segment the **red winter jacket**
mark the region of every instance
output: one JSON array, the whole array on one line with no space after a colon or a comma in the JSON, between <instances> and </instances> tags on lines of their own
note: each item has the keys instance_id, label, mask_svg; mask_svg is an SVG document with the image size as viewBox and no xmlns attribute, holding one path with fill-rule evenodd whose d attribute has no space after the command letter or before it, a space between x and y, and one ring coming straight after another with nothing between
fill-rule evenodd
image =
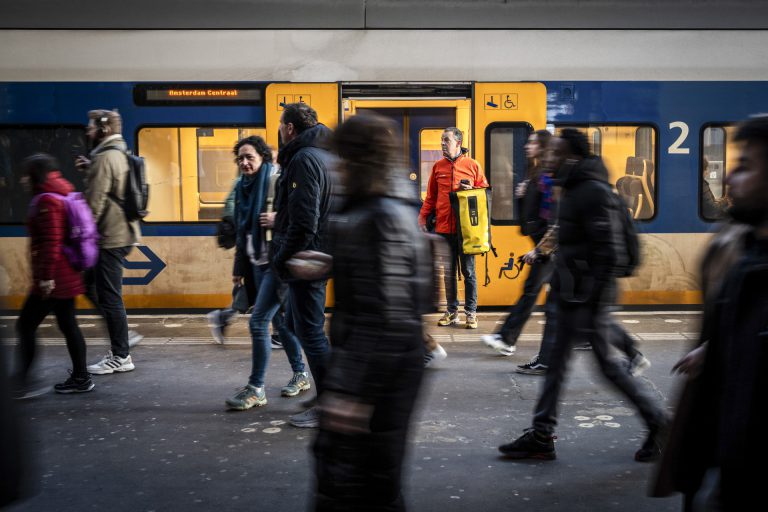
<instances>
[{"instance_id":1,"label":"red winter jacket","mask_svg":"<svg viewBox=\"0 0 768 512\"><path fill-rule=\"evenodd\" d=\"M427 194L420 211L419 220L419 225L424 226L430 213L436 212L436 226L435 231L438 233L451 234L456 232L456 225L450 202L449 194L460 189L459 184L462 179L467 179L474 188L485 188L489 186L481 166L478 162L466 155L466 150L462 147L462 152L453 162L447 158L442 158L434 164L428 183Z\"/></svg>"},{"instance_id":2,"label":"red winter jacket","mask_svg":"<svg viewBox=\"0 0 768 512\"><path fill-rule=\"evenodd\" d=\"M45 280L53 280L55 285L50 297L55 298L72 298L85 292L81 273L73 268L64 254L63 249L68 227L66 208L62 200L54 196L47 195L39 198L35 209L30 208L27 224L30 237L31 260L33 280L30 293L40 296L39 282ZM47 192L66 195L74 191L74 186L62 176L58 170L49 173L45 182L33 190L35 195Z\"/></svg>"}]
</instances>

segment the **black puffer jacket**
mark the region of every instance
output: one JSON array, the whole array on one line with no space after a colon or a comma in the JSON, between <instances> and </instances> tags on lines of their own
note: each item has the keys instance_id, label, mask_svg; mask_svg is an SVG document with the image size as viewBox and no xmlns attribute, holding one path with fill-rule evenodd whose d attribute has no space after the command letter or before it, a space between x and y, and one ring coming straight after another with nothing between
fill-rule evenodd
<instances>
[{"instance_id":1,"label":"black puffer jacket","mask_svg":"<svg viewBox=\"0 0 768 512\"><path fill-rule=\"evenodd\" d=\"M324 383L325 389L358 397L371 402L397 388L396 382L413 372L420 373L423 367L423 345L422 316L431 286L431 256L426 238L418 228L416 210L402 198L378 197L347 198L338 213L331 216L329 245L333 260L335 306L331 326L332 361Z\"/></svg>"},{"instance_id":2,"label":"black puffer jacket","mask_svg":"<svg viewBox=\"0 0 768 512\"><path fill-rule=\"evenodd\" d=\"M283 171L276 185L275 200L276 215L270 252L270 260L281 278L290 279L284 263L295 253L305 250L324 250L323 241L329 212L332 187L329 172L333 165L333 158L325 148L331 133L322 123L304 131L280 150L278 160Z\"/></svg>"},{"instance_id":3,"label":"black puffer jacket","mask_svg":"<svg viewBox=\"0 0 768 512\"><path fill-rule=\"evenodd\" d=\"M558 241L559 251L556 259L557 281L561 296L566 301L581 302L595 300L600 296L604 288L612 279L612 272L616 264L616 255L613 243L611 220L612 201L610 188L605 186L608 175L607 170L599 157L593 156L578 162L569 168L564 169L563 190L559 208L559 228Z\"/></svg>"}]
</instances>

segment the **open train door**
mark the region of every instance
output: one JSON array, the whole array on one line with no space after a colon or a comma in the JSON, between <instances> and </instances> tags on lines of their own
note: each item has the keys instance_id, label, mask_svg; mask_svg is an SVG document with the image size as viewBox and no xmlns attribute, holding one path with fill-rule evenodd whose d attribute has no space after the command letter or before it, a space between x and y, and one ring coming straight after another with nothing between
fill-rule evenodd
<instances>
[{"instance_id":1,"label":"open train door","mask_svg":"<svg viewBox=\"0 0 768 512\"><path fill-rule=\"evenodd\" d=\"M532 248L530 238L522 236L519 225L519 215L514 195L515 187L526 178L527 162L524 147L528 137L533 131L546 128L546 89L543 83L475 83L473 92L474 106L474 157L483 167L493 190L491 218L493 243L497 250L498 258L489 253L487 262L490 284L483 286L485 278L485 262L480 257L475 261L478 284L478 304L482 306L507 306L514 303L519 299L527 272L526 266L521 273L517 258Z\"/></svg>"},{"instance_id":2,"label":"open train door","mask_svg":"<svg viewBox=\"0 0 768 512\"><path fill-rule=\"evenodd\" d=\"M339 87L337 83L274 83L267 86L265 96L267 143L275 148L279 148L279 136L278 129L284 105L290 103L305 103L313 107L317 112L319 121L331 129L335 129L339 121Z\"/></svg>"}]
</instances>

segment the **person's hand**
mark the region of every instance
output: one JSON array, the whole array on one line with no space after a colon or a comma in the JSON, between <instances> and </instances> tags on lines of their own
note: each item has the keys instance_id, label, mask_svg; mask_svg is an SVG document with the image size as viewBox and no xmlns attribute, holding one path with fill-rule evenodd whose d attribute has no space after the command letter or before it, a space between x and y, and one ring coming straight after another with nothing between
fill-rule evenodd
<instances>
[{"instance_id":1,"label":"person's hand","mask_svg":"<svg viewBox=\"0 0 768 512\"><path fill-rule=\"evenodd\" d=\"M530 251L525 254L524 254L522 258L525 263L530 265L536 262L538 255L536 248L535 248Z\"/></svg>"},{"instance_id":2,"label":"person's hand","mask_svg":"<svg viewBox=\"0 0 768 512\"><path fill-rule=\"evenodd\" d=\"M233 276L232 279L233 284L236 285L243 285L243 281L244 281L242 276Z\"/></svg>"},{"instance_id":3,"label":"person's hand","mask_svg":"<svg viewBox=\"0 0 768 512\"><path fill-rule=\"evenodd\" d=\"M87 158L87 157L83 155L80 155L75 158L75 164L76 168L80 171L83 171L90 167L92 161Z\"/></svg>"},{"instance_id":4,"label":"person's hand","mask_svg":"<svg viewBox=\"0 0 768 512\"><path fill-rule=\"evenodd\" d=\"M473 189L473 187L470 183L462 181L462 182L459 183L459 188L462 190L469 190Z\"/></svg>"},{"instance_id":5,"label":"person's hand","mask_svg":"<svg viewBox=\"0 0 768 512\"><path fill-rule=\"evenodd\" d=\"M525 180L517 185L515 192L516 197L520 198L524 196L525 196L527 189L528 184L528 180Z\"/></svg>"},{"instance_id":6,"label":"person's hand","mask_svg":"<svg viewBox=\"0 0 768 512\"><path fill-rule=\"evenodd\" d=\"M268 229L272 229L274 227L274 223L276 214L276 212L271 212L267 213L261 213L259 216L260 226Z\"/></svg>"},{"instance_id":7,"label":"person's hand","mask_svg":"<svg viewBox=\"0 0 768 512\"><path fill-rule=\"evenodd\" d=\"M690 378L696 377L701 371L705 359L707 342L692 350L675 363L675 364L672 368L672 374L677 373L686 375Z\"/></svg>"},{"instance_id":8,"label":"person's hand","mask_svg":"<svg viewBox=\"0 0 768 512\"><path fill-rule=\"evenodd\" d=\"M353 397L331 392L325 392L320 396L321 422L321 427L326 430L332 431L344 434L361 434L370 433L370 422L373 412L373 406L355 400Z\"/></svg>"},{"instance_id":9,"label":"person's hand","mask_svg":"<svg viewBox=\"0 0 768 512\"><path fill-rule=\"evenodd\" d=\"M419 227L422 232L427 233L428 231L428 229L425 223L424 224L420 223L419 222Z\"/></svg>"},{"instance_id":10,"label":"person's hand","mask_svg":"<svg viewBox=\"0 0 768 512\"><path fill-rule=\"evenodd\" d=\"M55 280L41 280L38 285L44 297L48 297L55 288Z\"/></svg>"},{"instance_id":11,"label":"person's hand","mask_svg":"<svg viewBox=\"0 0 768 512\"><path fill-rule=\"evenodd\" d=\"M296 279L312 281L321 279L326 277L330 274L333 260L330 255L317 251L302 251L293 255L285 264L291 275Z\"/></svg>"}]
</instances>

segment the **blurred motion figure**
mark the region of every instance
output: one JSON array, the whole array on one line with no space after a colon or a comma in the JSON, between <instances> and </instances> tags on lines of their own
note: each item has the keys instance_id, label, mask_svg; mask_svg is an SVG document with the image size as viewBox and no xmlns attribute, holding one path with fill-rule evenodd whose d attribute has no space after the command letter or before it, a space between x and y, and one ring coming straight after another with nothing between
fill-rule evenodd
<instances>
[{"instance_id":1,"label":"blurred motion figure","mask_svg":"<svg viewBox=\"0 0 768 512\"><path fill-rule=\"evenodd\" d=\"M664 453L653 492L657 496L664 496L676 491L684 493L684 511L727 511L756 510L764 500L764 471L753 463L765 462L768 452L764 439L768 398L768 201L768 117L758 117L743 123L737 130L735 141L743 143L737 165L727 178L728 194L731 203L728 213L733 220L712 240L703 260L702 273L704 312L698 346L676 363L673 369L689 376L677 409L667 448Z\"/></svg>"},{"instance_id":2,"label":"blurred motion figure","mask_svg":"<svg viewBox=\"0 0 768 512\"><path fill-rule=\"evenodd\" d=\"M335 304L331 326L332 352L321 398L320 430L314 446L318 484L315 507L319 511L397 511L405 509L401 488L401 473L410 418L415 405L423 373L423 339L422 316L432 299L432 263L426 237L420 232L408 196L412 188L398 174L396 129L389 120L374 114L359 114L349 119L336 130L335 143L341 159L340 178L346 195L338 211L331 219L329 244L334 282Z\"/></svg>"}]
</instances>

